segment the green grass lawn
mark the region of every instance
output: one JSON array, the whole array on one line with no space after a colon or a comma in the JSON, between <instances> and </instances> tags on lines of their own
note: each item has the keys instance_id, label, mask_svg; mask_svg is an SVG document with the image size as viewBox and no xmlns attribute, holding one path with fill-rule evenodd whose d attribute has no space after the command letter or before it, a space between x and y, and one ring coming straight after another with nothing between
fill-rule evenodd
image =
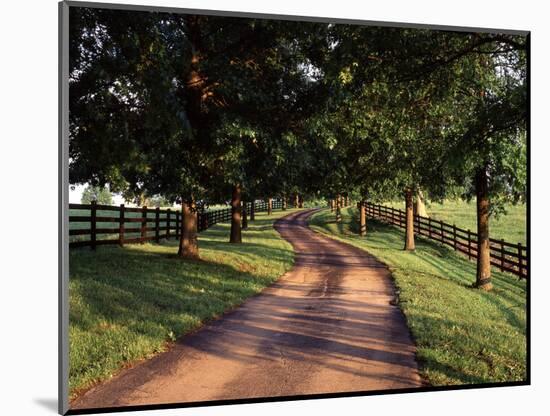
<instances>
[{"instance_id":1,"label":"green grass lawn","mask_svg":"<svg viewBox=\"0 0 550 416\"><path fill-rule=\"evenodd\" d=\"M423 377L433 386L513 381L526 380L526 283L511 275L493 271L494 291L486 292L472 288L476 273L476 264L458 255L449 248L432 241L417 238L415 252L404 252L404 232L396 227L373 221L368 221L368 235L362 238L356 234L358 228L356 208L342 209L343 221L339 224L335 223L333 214L326 210L317 213L310 221L311 228L366 250L389 266L399 292L400 306L404 313L418 348L417 356Z\"/></svg>"},{"instance_id":2,"label":"green grass lawn","mask_svg":"<svg viewBox=\"0 0 550 416\"><path fill-rule=\"evenodd\" d=\"M218 224L199 235L201 261L186 261L176 257L178 242L174 239L157 244L128 245L123 248L101 245L95 253L88 248L70 249L70 324L69 328L70 362L69 384L72 397L97 382L107 379L123 367L167 349L176 338L197 328L207 321L240 304L247 298L259 292L293 266L294 258L292 247L272 227L274 220L295 210L276 211L269 217L264 213L258 213L254 222L249 222L249 229L243 232L243 245L228 244L230 224Z\"/></svg>"},{"instance_id":3,"label":"green grass lawn","mask_svg":"<svg viewBox=\"0 0 550 416\"><path fill-rule=\"evenodd\" d=\"M510 205L506 207L506 214L502 214L496 218L490 218L490 229L491 237L497 239L503 239L508 242L514 244L521 243L526 245L527 215L526 204ZM475 199L469 203L461 200L450 200L443 203L429 202L426 207L428 214L431 218L443 221L450 224L455 223L457 227L476 232L477 228L476 211ZM384 205L391 206L395 208L404 209L404 202L391 202Z\"/></svg>"}]
</instances>

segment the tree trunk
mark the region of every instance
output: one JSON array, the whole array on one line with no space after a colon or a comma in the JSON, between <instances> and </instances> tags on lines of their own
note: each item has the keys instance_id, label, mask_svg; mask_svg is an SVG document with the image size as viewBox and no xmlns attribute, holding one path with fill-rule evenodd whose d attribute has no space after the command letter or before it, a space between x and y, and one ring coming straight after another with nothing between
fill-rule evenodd
<instances>
[{"instance_id":1,"label":"tree trunk","mask_svg":"<svg viewBox=\"0 0 550 416\"><path fill-rule=\"evenodd\" d=\"M286 195L287 194L283 195L282 200L282 209L283 211L287 210L287 199Z\"/></svg>"},{"instance_id":2,"label":"tree trunk","mask_svg":"<svg viewBox=\"0 0 550 416\"><path fill-rule=\"evenodd\" d=\"M247 210L247 201L243 202L242 217L242 229L244 230L248 229Z\"/></svg>"},{"instance_id":3,"label":"tree trunk","mask_svg":"<svg viewBox=\"0 0 550 416\"><path fill-rule=\"evenodd\" d=\"M349 199L347 195L344 198L344 205L345 207L349 206Z\"/></svg>"},{"instance_id":4,"label":"tree trunk","mask_svg":"<svg viewBox=\"0 0 550 416\"><path fill-rule=\"evenodd\" d=\"M367 232L366 215L365 205L365 201L361 200L359 203L359 208L360 216L359 214L360 220L360 236L365 236Z\"/></svg>"},{"instance_id":5,"label":"tree trunk","mask_svg":"<svg viewBox=\"0 0 550 416\"><path fill-rule=\"evenodd\" d=\"M341 206L342 198L338 195L336 199L336 221L337 223L341 222Z\"/></svg>"},{"instance_id":6,"label":"tree trunk","mask_svg":"<svg viewBox=\"0 0 550 416\"><path fill-rule=\"evenodd\" d=\"M135 195L135 202L138 207L142 207L146 205L146 200L144 192L140 192L136 197Z\"/></svg>"},{"instance_id":7,"label":"tree trunk","mask_svg":"<svg viewBox=\"0 0 550 416\"><path fill-rule=\"evenodd\" d=\"M250 221L254 221L255 219L255 199L252 199L251 203L250 212Z\"/></svg>"},{"instance_id":8,"label":"tree trunk","mask_svg":"<svg viewBox=\"0 0 550 416\"><path fill-rule=\"evenodd\" d=\"M302 207L303 209L303 196L301 195L299 195L298 207L301 209Z\"/></svg>"},{"instance_id":9,"label":"tree trunk","mask_svg":"<svg viewBox=\"0 0 550 416\"><path fill-rule=\"evenodd\" d=\"M486 290L492 290L490 256L489 223L489 205L487 168L483 166L476 174L477 219L478 249L477 264L476 287Z\"/></svg>"},{"instance_id":10,"label":"tree trunk","mask_svg":"<svg viewBox=\"0 0 550 416\"><path fill-rule=\"evenodd\" d=\"M293 202L293 206L294 208L298 208L298 194L296 193L294 193L293 197L294 201Z\"/></svg>"},{"instance_id":11,"label":"tree trunk","mask_svg":"<svg viewBox=\"0 0 550 416\"><path fill-rule=\"evenodd\" d=\"M334 212L334 199L330 199L329 201L330 211L333 212Z\"/></svg>"},{"instance_id":12,"label":"tree trunk","mask_svg":"<svg viewBox=\"0 0 550 416\"><path fill-rule=\"evenodd\" d=\"M405 245L404 250L415 250L414 229L414 223L413 200L413 193L411 189L407 189L405 192L406 210L406 232Z\"/></svg>"},{"instance_id":13,"label":"tree trunk","mask_svg":"<svg viewBox=\"0 0 550 416\"><path fill-rule=\"evenodd\" d=\"M416 195L416 199L414 205L414 216L428 217L428 214L426 208L422 191L419 190Z\"/></svg>"},{"instance_id":14,"label":"tree trunk","mask_svg":"<svg viewBox=\"0 0 550 416\"><path fill-rule=\"evenodd\" d=\"M199 251L197 237L197 221L196 208L194 199L187 201L182 197L182 212L181 231L178 254L179 257L195 259L199 257Z\"/></svg>"},{"instance_id":15,"label":"tree trunk","mask_svg":"<svg viewBox=\"0 0 550 416\"><path fill-rule=\"evenodd\" d=\"M192 55L190 61L190 70L184 84L186 101L185 110L188 119L192 129L200 130L205 121L202 103L202 98L204 95L205 79L199 72L199 68L200 52L199 48L200 30L200 23L197 16L189 15L186 19L188 31L188 38L191 44ZM187 201L182 197L182 215L180 240L178 254L180 257L193 258L199 258L199 251L197 237L198 218L194 196L191 196L191 200Z\"/></svg>"},{"instance_id":16,"label":"tree trunk","mask_svg":"<svg viewBox=\"0 0 550 416\"><path fill-rule=\"evenodd\" d=\"M267 201L267 215L271 215L272 214L273 206L273 200L272 198L268 198Z\"/></svg>"},{"instance_id":17,"label":"tree trunk","mask_svg":"<svg viewBox=\"0 0 550 416\"><path fill-rule=\"evenodd\" d=\"M241 188L239 184L233 186L231 205L231 214L232 212L231 220L230 243L242 243L241 232L241 214L242 210L241 201Z\"/></svg>"}]
</instances>

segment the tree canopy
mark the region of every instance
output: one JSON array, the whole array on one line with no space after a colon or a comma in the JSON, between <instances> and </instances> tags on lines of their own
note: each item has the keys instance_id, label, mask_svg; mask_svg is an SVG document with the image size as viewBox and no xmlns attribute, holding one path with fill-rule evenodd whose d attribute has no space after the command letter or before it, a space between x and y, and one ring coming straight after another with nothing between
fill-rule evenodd
<instances>
[{"instance_id":1,"label":"tree canopy","mask_svg":"<svg viewBox=\"0 0 550 416\"><path fill-rule=\"evenodd\" d=\"M345 193L362 200L381 201L421 192L432 200L456 196L487 201L488 214L503 211L504 203L524 201L526 192L527 38L521 35L399 28L149 12L136 12L90 8L73 8L70 17L70 182L104 186L130 197L148 193L195 207L197 201L221 202L237 194L244 199L299 195L332 199Z\"/></svg>"}]
</instances>

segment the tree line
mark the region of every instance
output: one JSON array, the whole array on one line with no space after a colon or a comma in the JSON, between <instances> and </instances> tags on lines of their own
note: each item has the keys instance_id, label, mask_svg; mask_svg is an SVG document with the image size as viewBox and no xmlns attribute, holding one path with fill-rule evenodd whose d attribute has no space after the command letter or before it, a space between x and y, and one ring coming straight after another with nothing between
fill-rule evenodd
<instances>
[{"instance_id":1,"label":"tree line","mask_svg":"<svg viewBox=\"0 0 550 416\"><path fill-rule=\"evenodd\" d=\"M183 257L198 257L195 213L202 203L230 200L233 211L230 242L240 243L242 202L278 196L284 199L325 198L336 202L336 217L340 217L341 197L378 202L399 197L407 202L406 250L415 249L412 224L413 204L420 194L435 200L457 196L477 199L479 247L477 286L490 289L489 238L489 214L502 211L505 203L523 201L526 191L527 37L497 33L476 33L228 17L81 8L70 9L70 182L106 185L130 198L147 193L181 204L183 219L179 254Z\"/></svg>"}]
</instances>

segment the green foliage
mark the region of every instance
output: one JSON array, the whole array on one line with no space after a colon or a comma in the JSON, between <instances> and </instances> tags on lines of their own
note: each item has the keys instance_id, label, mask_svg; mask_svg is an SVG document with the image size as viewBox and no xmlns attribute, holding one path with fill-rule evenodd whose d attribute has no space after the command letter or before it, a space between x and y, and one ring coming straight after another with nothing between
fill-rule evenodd
<instances>
[{"instance_id":1,"label":"green foliage","mask_svg":"<svg viewBox=\"0 0 550 416\"><path fill-rule=\"evenodd\" d=\"M123 191L127 197L144 194L161 194L171 201L192 196L215 203L226 199L233 184L240 183L246 198L298 194L331 197L344 192L377 201L402 196L404 188L421 188L430 199L443 199L460 187L465 198L473 197L473 179L478 169L488 169L493 210L499 211L505 203L524 200L526 185L526 40L520 36L284 21L78 8L71 13L70 106L70 183L109 184L114 191Z\"/></svg>"},{"instance_id":2,"label":"green foliage","mask_svg":"<svg viewBox=\"0 0 550 416\"><path fill-rule=\"evenodd\" d=\"M476 265L445 246L421 238L417 239L415 253L402 250L402 230L376 221L368 221L368 233L366 237L358 236L357 209L351 208L342 210L343 219L341 223L336 224L331 213L325 210L315 215L310 222L311 228L340 240L366 250L389 266L399 292L399 305L405 315L417 346L417 355L422 376L433 386L486 383L512 381L526 380L526 283L509 274L493 271L494 289L491 293L471 288Z\"/></svg>"},{"instance_id":3,"label":"green foliage","mask_svg":"<svg viewBox=\"0 0 550 416\"><path fill-rule=\"evenodd\" d=\"M172 205L169 200L164 197L160 195L150 197L146 198L145 202L144 206L145 205L149 207L161 207L159 208L167 207L171 207Z\"/></svg>"},{"instance_id":4,"label":"green foliage","mask_svg":"<svg viewBox=\"0 0 550 416\"><path fill-rule=\"evenodd\" d=\"M326 199L322 198L315 198L311 197L309 198L304 200L304 205L303 203L304 208L317 208L326 207L328 203Z\"/></svg>"},{"instance_id":5,"label":"green foliage","mask_svg":"<svg viewBox=\"0 0 550 416\"><path fill-rule=\"evenodd\" d=\"M95 184L111 184L113 189L124 191L128 197L142 193L161 194L172 200L191 197L221 201L234 183L243 183L246 192L263 196L283 192L282 182L276 179L278 169L284 169L285 157L277 143L284 132L299 125L302 118L313 111L309 99L316 86L304 65L308 62L303 49L312 42L311 35L301 30L301 23L221 17L120 11L78 8L71 15L71 114L70 123L71 183L89 181Z\"/></svg>"},{"instance_id":6,"label":"green foliage","mask_svg":"<svg viewBox=\"0 0 550 416\"><path fill-rule=\"evenodd\" d=\"M333 92L329 100L326 113L321 116L325 122L328 148L342 168L333 170L332 175L343 177L324 188L328 196L334 194L333 185L341 192L353 188L361 195L376 202L402 196L404 188L421 189L432 199L443 199L460 186L467 197L473 196L472 179L480 168L487 166L491 176L490 191L495 210L500 210L501 202L522 200L525 193L525 153L524 138L526 114L525 55L525 38L518 36L455 33L441 31L333 25L330 32L332 51L321 65Z\"/></svg>"},{"instance_id":7,"label":"green foliage","mask_svg":"<svg viewBox=\"0 0 550 416\"><path fill-rule=\"evenodd\" d=\"M112 195L108 188L104 187L94 186L88 185L83 191L81 199L81 204L89 204L93 201L95 201L99 204L108 205L112 205L113 201L112 200Z\"/></svg>"}]
</instances>

